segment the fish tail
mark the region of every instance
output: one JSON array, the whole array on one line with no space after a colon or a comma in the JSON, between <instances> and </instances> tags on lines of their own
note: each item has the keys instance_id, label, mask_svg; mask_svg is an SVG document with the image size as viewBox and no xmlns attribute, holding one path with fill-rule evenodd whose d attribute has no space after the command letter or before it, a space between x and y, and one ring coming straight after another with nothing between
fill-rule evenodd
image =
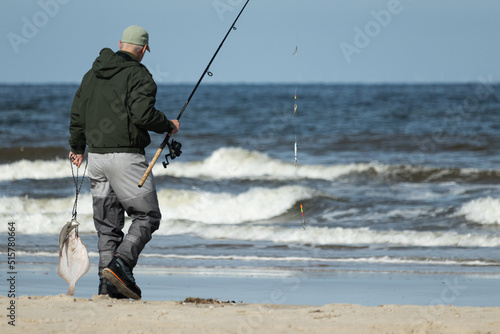
<instances>
[{"instance_id":1,"label":"fish tail","mask_svg":"<svg viewBox=\"0 0 500 334\"><path fill-rule=\"evenodd\" d=\"M72 296L74 295L76 286L74 285L76 284L73 284L69 286L67 293L67 295Z\"/></svg>"}]
</instances>

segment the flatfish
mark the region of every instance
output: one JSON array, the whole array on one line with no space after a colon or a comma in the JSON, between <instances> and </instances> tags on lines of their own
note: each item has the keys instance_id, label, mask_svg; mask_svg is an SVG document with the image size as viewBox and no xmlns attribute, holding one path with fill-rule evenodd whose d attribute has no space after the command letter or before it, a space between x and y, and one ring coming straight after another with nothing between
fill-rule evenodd
<instances>
[{"instance_id":1,"label":"flatfish","mask_svg":"<svg viewBox=\"0 0 500 334\"><path fill-rule=\"evenodd\" d=\"M59 241L60 247L58 269L58 275L70 284L66 295L74 295L77 281L89 271L90 267L90 262L87 250L77 232L77 227L79 223L73 220L65 225L60 232Z\"/></svg>"}]
</instances>

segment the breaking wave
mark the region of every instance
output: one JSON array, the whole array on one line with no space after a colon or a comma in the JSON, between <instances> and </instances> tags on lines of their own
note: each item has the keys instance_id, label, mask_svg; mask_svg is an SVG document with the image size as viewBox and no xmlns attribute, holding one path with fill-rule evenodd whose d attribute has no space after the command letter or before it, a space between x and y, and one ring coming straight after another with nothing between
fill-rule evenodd
<instances>
[{"instance_id":1,"label":"breaking wave","mask_svg":"<svg viewBox=\"0 0 500 334\"><path fill-rule=\"evenodd\" d=\"M481 170L469 168L447 168L405 165L390 165L377 162L328 165L299 165L295 167L293 163L279 160L262 153L235 147L227 147L215 150L210 156L201 161L187 162L175 161L176 168L165 169L159 164L154 165L153 172L156 176L167 176L215 180L226 179L275 180L309 179L332 180L349 175L362 175L388 182L441 182L456 181L480 183L500 181L500 171L494 170ZM21 160L16 162L0 165L0 181L10 181L24 179L50 179L71 177L71 171L67 159L60 159L52 161L40 160Z\"/></svg>"},{"instance_id":2,"label":"breaking wave","mask_svg":"<svg viewBox=\"0 0 500 334\"><path fill-rule=\"evenodd\" d=\"M171 259L194 260L205 260L253 262L283 262L338 263L356 263L379 264L404 264L427 265L452 266L456 265L467 266L500 266L500 262L492 260L474 259L467 259L459 260L435 258L413 258L384 256L376 257L363 257L333 258L311 257L289 256L280 257L276 256L260 256L216 255L207 255L197 254L191 255L173 254L143 253L140 257L149 258ZM59 257L59 251L18 251L17 255L21 256L42 257ZM90 251L88 254L90 258L98 258L99 253ZM5 255L5 252L0 252L0 255Z\"/></svg>"},{"instance_id":3,"label":"breaking wave","mask_svg":"<svg viewBox=\"0 0 500 334\"><path fill-rule=\"evenodd\" d=\"M284 214L289 210L300 200L310 199L315 196L322 195L313 189L297 186L284 186L277 188L266 188L256 187L240 194L218 193L212 193L194 190L159 190L158 195L163 221L176 220L199 222L203 224L237 224L268 219ZM2 197L0 201L0 220L17 222L19 232L30 234L58 234L62 225L71 218L74 197L51 199L33 199L21 197ZM90 194L83 194L79 196L78 209L78 219L81 224L80 231L84 233L94 232L92 216L92 202ZM6 224L0 227L0 232L6 232Z\"/></svg>"},{"instance_id":4,"label":"breaking wave","mask_svg":"<svg viewBox=\"0 0 500 334\"><path fill-rule=\"evenodd\" d=\"M186 234L192 234L205 239L226 239L256 241L269 241L279 244L340 245L360 245L381 244L403 246L432 247L500 247L500 239L499 235L467 234L460 234L456 232L417 231L409 230L398 231L392 230L373 230L369 228L315 227L310 226L304 231L299 225L295 228L285 228L281 226L235 225L224 226L195 223L188 224L184 222L170 221L157 233L165 235Z\"/></svg>"},{"instance_id":5,"label":"breaking wave","mask_svg":"<svg viewBox=\"0 0 500 334\"><path fill-rule=\"evenodd\" d=\"M276 188L255 187L239 194L202 192L197 190L160 190L158 196L163 216L160 228L156 233L162 235L192 235L209 240L226 239L252 241L265 241L280 244L345 245L366 245L379 244L415 247L500 247L500 235L496 233L467 233L463 234L453 231L378 230L365 227L358 228L310 226L303 230L301 224L287 225L265 222L273 218L286 214L301 200L314 199L325 195L307 187L295 186L285 186ZM0 221L15 221L18 233L33 234L58 234L62 225L71 218L71 210L74 198L36 199L20 197L2 197L0 201ZM500 220L500 199L484 198L464 204L457 213L465 215L469 220L483 224L497 224ZM91 194L82 194L79 198L79 208L78 217L81 233L95 233L92 216ZM0 233L6 233L7 224L1 224ZM127 217L127 224L131 221Z\"/></svg>"},{"instance_id":6,"label":"breaking wave","mask_svg":"<svg viewBox=\"0 0 500 334\"><path fill-rule=\"evenodd\" d=\"M486 198L481 198L467 202L458 210L457 215L464 215L467 220L480 224L487 225L500 225L500 199L488 197Z\"/></svg>"}]
</instances>

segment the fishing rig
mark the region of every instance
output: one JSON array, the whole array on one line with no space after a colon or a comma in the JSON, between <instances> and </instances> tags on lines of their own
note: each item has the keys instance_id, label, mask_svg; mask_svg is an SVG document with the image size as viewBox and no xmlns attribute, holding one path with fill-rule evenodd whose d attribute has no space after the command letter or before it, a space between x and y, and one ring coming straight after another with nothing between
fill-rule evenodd
<instances>
[{"instance_id":1,"label":"fishing rig","mask_svg":"<svg viewBox=\"0 0 500 334\"><path fill-rule=\"evenodd\" d=\"M80 168L76 167L76 174L75 176L73 161L70 159L70 163L75 190L75 198L73 207L71 220L66 223L62 228L59 237L59 242L60 250L62 249L62 245L68 236L72 229L76 229L76 236L78 236L78 226L80 225L77 220L77 216L78 198L85 178L85 174L87 170L88 164L88 159L86 159L85 166L81 179L79 177L79 169Z\"/></svg>"},{"instance_id":2,"label":"fishing rig","mask_svg":"<svg viewBox=\"0 0 500 334\"><path fill-rule=\"evenodd\" d=\"M162 162L165 169L169 163L168 158L169 156L172 160L179 156L183 152L181 151L182 145L177 141L173 140L169 142L171 135L169 132L160 145L155 155L151 161L148 167L138 185L138 187L142 187L147 178L156 162L161 154L164 148L167 146L169 150L169 153L165 155L166 162ZM235 26L237 21L248 4L249 0L247 0L226 34L198 81L193 90L186 101L177 118L179 121L186 108L190 101L204 77L206 75L213 76L213 73L209 71L211 65L228 36L232 30L238 30Z\"/></svg>"},{"instance_id":3,"label":"fishing rig","mask_svg":"<svg viewBox=\"0 0 500 334\"><path fill-rule=\"evenodd\" d=\"M297 165L298 161L298 155L297 132L297 108L298 110L297 102L298 78L297 80L294 95L293 115L294 123L294 156L295 178L298 179L297 175L298 173L298 169ZM306 222L304 215L304 210L302 200L299 201L302 222L302 226L305 231ZM292 56L298 56L298 37L297 37L298 33L296 31L296 40L297 38L296 45L294 52L293 50ZM297 22L299 19L299 12L300 12L298 4L298 0L297 1ZM298 68L298 66L295 67Z\"/></svg>"},{"instance_id":4,"label":"fishing rig","mask_svg":"<svg viewBox=\"0 0 500 334\"><path fill-rule=\"evenodd\" d=\"M298 156L297 131L297 108L298 110L297 103L297 88L298 84L297 84L295 89L294 98L293 114L294 120L294 163L296 179L297 179L298 167L297 168ZM302 201L299 201L302 221L302 226L304 230L305 228L306 222L305 222L303 206ZM297 46L293 54L295 56L298 52L298 48Z\"/></svg>"}]
</instances>

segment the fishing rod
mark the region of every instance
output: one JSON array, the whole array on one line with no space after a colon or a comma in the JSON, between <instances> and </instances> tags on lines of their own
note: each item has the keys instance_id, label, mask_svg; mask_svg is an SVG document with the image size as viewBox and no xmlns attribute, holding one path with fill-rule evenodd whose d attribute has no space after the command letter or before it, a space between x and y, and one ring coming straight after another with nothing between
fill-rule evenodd
<instances>
[{"instance_id":1,"label":"fishing rod","mask_svg":"<svg viewBox=\"0 0 500 334\"><path fill-rule=\"evenodd\" d=\"M160 145L155 155L151 161L148 167L138 185L138 187L142 187L147 178L156 162L161 154L166 145L167 147L168 145L169 153L165 155L166 162L162 162L165 169L169 163L168 159L169 155L172 160L181 155L182 151L181 150L182 145L178 142L173 139L169 142L171 135L169 132ZM201 76L185 103L177 118L179 121L186 108L201 82L206 74L210 76L214 75L209 70L211 65L225 41L232 30L237 30L235 25L240 16L248 4L249 0L247 0L239 13L226 34Z\"/></svg>"}]
</instances>

